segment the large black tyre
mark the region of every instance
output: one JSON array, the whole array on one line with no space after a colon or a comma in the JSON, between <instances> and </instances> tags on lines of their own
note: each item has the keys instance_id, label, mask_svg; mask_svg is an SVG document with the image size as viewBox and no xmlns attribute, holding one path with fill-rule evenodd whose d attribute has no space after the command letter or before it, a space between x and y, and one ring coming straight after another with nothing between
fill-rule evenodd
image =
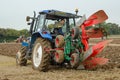
<instances>
[{"instance_id":1,"label":"large black tyre","mask_svg":"<svg viewBox=\"0 0 120 80\"><path fill-rule=\"evenodd\" d=\"M59 48L63 47L65 42L64 41L64 36L60 35L58 35L55 40L55 45L58 49Z\"/></svg>"},{"instance_id":2,"label":"large black tyre","mask_svg":"<svg viewBox=\"0 0 120 80\"><path fill-rule=\"evenodd\" d=\"M73 39L77 39L78 38L80 33L79 32L79 28L75 27L74 28L73 27L71 31L72 35L71 33Z\"/></svg>"},{"instance_id":3,"label":"large black tyre","mask_svg":"<svg viewBox=\"0 0 120 80\"><path fill-rule=\"evenodd\" d=\"M64 60L64 54L63 50L56 50L55 54L54 59L57 63L62 63Z\"/></svg>"},{"instance_id":4,"label":"large black tyre","mask_svg":"<svg viewBox=\"0 0 120 80\"><path fill-rule=\"evenodd\" d=\"M25 66L26 66L27 62L27 59L25 58L27 49L27 47L21 47L21 49L17 52L16 57L16 65Z\"/></svg>"},{"instance_id":5,"label":"large black tyre","mask_svg":"<svg viewBox=\"0 0 120 80\"><path fill-rule=\"evenodd\" d=\"M51 46L50 42L46 39L41 38L37 38L35 42L32 54L32 65L33 69L36 69L40 71L47 71L48 69L49 64L50 60L50 57L49 52L48 54L45 50L45 48L51 48Z\"/></svg>"},{"instance_id":6,"label":"large black tyre","mask_svg":"<svg viewBox=\"0 0 120 80\"><path fill-rule=\"evenodd\" d=\"M80 61L79 54L75 53L74 52L71 56L70 64L72 68L76 69L79 65Z\"/></svg>"}]
</instances>

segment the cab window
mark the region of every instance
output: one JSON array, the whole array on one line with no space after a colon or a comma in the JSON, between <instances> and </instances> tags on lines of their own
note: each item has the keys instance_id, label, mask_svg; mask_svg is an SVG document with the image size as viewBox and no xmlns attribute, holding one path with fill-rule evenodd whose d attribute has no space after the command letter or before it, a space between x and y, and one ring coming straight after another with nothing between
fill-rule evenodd
<instances>
[{"instance_id":1,"label":"cab window","mask_svg":"<svg viewBox=\"0 0 120 80\"><path fill-rule=\"evenodd\" d=\"M40 31L43 27L44 25L45 15L42 14L38 16L35 28L35 31Z\"/></svg>"}]
</instances>

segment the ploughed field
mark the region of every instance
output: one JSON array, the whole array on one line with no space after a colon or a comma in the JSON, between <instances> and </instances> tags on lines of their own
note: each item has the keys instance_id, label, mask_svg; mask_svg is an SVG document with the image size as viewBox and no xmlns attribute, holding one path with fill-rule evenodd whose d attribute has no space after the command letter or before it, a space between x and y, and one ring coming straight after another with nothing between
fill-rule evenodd
<instances>
[{"instance_id":1,"label":"ploughed field","mask_svg":"<svg viewBox=\"0 0 120 80\"><path fill-rule=\"evenodd\" d=\"M24 67L16 66L15 61L15 56L20 47L21 47L20 44L12 43L1 43L0 46L0 80L120 80L120 38L116 37L117 38L115 38L112 37L107 39L113 39L113 41L104 49L102 53L97 56L108 58L109 60L108 64L107 64L103 66L98 66L96 69L92 70L78 70L62 68L57 66L55 67L50 67L50 70L47 72L40 72L36 70L33 70L32 67L31 62L29 61L27 66ZM98 42L103 41L100 39L90 39L89 42L92 45L96 44Z\"/></svg>"}]
</instances>

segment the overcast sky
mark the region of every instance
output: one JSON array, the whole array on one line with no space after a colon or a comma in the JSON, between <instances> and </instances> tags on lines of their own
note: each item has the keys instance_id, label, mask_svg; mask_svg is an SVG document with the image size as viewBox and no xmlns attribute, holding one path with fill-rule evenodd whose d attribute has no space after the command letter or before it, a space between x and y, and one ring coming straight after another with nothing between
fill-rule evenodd
<instances>
[{"instance_id":1,"label":"overcast sky","mask_svg":"<svg viewBox=\"0 0 120 80\"><path fill-rule=\"evenodd\" d=\"M78 8L79 10L79 15L87 14L85 15L88 17L95 12L102 9L103 10L106 12L109 17L109 20L108 18L107 22L111 22L116 23L120 25L120 0L0 0L0 28L2 27L6 28L23 29L27 29L25 28L29 29L29 28L26 24L25 18L27 17L25 16L31 16L33 15L33 11L40 12L38 11L49 9L54 9L63 11L67 12L71 12L74 13L75 8Z\"/></svg>"}]
</instances>

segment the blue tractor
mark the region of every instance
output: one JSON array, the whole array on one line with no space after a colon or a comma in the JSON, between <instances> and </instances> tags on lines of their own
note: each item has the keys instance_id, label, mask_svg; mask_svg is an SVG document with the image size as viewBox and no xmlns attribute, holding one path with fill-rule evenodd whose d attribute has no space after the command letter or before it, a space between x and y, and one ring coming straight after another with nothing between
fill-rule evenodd
<instances>
[{"instance_id":1,"label":"blue tractor","mask_svg":"<svg viewBox=\"0 0 120 80\"><path fill-rule=\"evenodd\" d=\"M74 27L75 25L76 27L76 20L81 17L82 16L80 16L76 14L68 13L56 10L44 10L38 13L40 14L36 17L36 13L34 11L34 16L32 17L27 16L26 19L26 21L29 21L28 25L30 25L30 32L31 36L27 42L23 42L22 45L21 49L18 52L16 56L16 61L17 65L24 66L27 64L27 60L31 60L32 61L32 65L33 69L36 69L40 71L47 71L50 64L55 64L53 63L60 64L68 63L72 66L70 67L76 68L78 67L80 60L80 54L78 53L81 53L79 49L76 48L79 47L83 48L83 46L81 42L77 39L80 33L78 28ZM64 20L64 24L62 26L60 22L60 21ZM75 34L70 34L73 33ZM31 19L31 23L30 21ZM72 39L71 37L72 35ZM71 43L72 41L72 45ZM61 26L63 27L60 27ZM74 47L75 46L77 47Z\"/></svg>"}]
</instances>

